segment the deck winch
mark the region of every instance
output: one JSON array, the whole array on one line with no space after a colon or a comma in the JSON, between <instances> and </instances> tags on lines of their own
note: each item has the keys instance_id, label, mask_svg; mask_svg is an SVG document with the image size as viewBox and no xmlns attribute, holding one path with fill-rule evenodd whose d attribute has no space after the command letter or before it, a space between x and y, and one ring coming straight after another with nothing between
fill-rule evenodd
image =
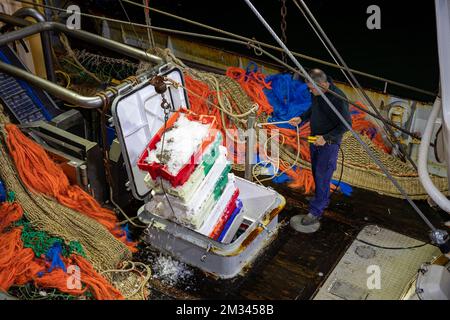
<instances>
[{"instance_id":1,"label":"deck winch","mask_svg":"<svg viewBox=\"0 0 450 320\"><path fill-rule=\"evenodd\" d=\"M166 65L158 70L156 77L125 92L119 92L111 107L132 191L135 198L144 200L145 204L138 211L139 220L149 225L145 231L145 240L154 247L184 262L221 278L229 278L238 274L244 266L251 262L275 236L278 223L278 214L285 205L285 199L275 191L234 176L229 163L222 133L215 128L215 117L191 114L186 93L182 87L160 82L162 78L169 79L171 83L184 83L181 70Z\"/></svg>"}]
</instances>

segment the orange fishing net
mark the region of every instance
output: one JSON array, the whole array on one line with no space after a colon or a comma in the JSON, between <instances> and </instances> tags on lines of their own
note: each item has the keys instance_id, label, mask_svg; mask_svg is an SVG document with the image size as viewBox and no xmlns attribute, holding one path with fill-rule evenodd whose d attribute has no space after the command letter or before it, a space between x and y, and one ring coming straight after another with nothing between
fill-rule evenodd
<instances>
[{"instance_id":1,"label":"orange fishing net","mask_svg":"<svg viewBox=\"0 0 450 320\"><path fill-rule=\"evenodd\" d=\"M94 270L92 266L87 260L80 256L73 254L71 258L63 259L65 266L74 265L79 267L80 272L80 276L79 280L85 285L84 289L75 289L68 285L71 275L65 272L61 269L55 269L50 272L45 272L49 267L49 262L36 256L31 248L24 248L21 238L22 227L14 227L10 230L0 234L0 291L6 292L14 285L22 285L32 281L39 288L54 288L64 293L75 295L79 295L84 294L86 290L90 290L95 298L100 300L123 299L119 291L115 288L103 277ZM2 229L4 230L23 217L23 213L22 207L16 202L5 202L0 205L0 217L2 220Z\"/></svg>"},{"instance_id":2,"label":"orange fishing net","mask_svg":"<svg viewBox=\"0 0 450 320\"><path fill-rule=\"evenodd\" d=\"M86 215L94 219L104 226L115 236L123 242L127 244L132 251L136 251L135 244L127 242L126 233L118 227L118 221L114 212L104 208L90 195L76 185L71 185L67 177L59 166L53 162L42 147L24 135L16 125L10 124L6 124L5 128L7 132L7 145L10 153L15 163L17 170L22 181L28 189L54 198L63 205Z\"/></svg>"}]
</instances>

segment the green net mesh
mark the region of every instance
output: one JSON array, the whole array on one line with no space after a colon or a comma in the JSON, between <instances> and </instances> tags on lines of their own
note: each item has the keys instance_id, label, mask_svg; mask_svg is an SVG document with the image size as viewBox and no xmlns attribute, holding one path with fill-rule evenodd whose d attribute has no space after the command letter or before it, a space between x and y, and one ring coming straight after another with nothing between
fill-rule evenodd
<instances>
[{"instance_id":1,"label":"green net mesh","mask_svg":"<svg viewBox=\"0 0 450 320\"><path fill-rule=\"evenodd\" d=\"M98 78L106 83L113 79L122 80L136 73L138 64L125 59L121 59L98 55L82 50L73 49L76 58L85 69L95 74ZM71 57L65 56L60 58L60 62L64 70L69 73L74 83L83 83L87 81L92 81L91 77L83 70L81 70L79 66L72 61Z\"/></svg>"},{"instance_id":2,"label":"green net mesh","mask_svg":"<svg viewBox=\"0 0 450 320\"><path fill-rule=\"evenodd\" d=\"M37 257L42 257L40 256L45 255L52 246L57 243L60 243L62 248L62 254L64 257L68 257L72 254L76 254L86 258L86 255L80 243L76 241L72 241L67 244L60 238L56 237L53 237L47 233L42 231L38 231L33 228L29 222L23 219L15 223L16 226L20 226L23 228L21 237L24 247L31 248Z\"/></svg>"}]
</instances>

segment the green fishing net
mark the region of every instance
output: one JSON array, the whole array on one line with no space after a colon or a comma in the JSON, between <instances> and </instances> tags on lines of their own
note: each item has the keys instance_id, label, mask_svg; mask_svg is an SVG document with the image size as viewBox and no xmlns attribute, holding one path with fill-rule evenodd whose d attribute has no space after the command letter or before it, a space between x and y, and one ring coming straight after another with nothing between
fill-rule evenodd
<instances>
[{"instance_id":1,"label":"green fishing net","mask_svg":"<svg viewBox=\"0 0 450 320\"><path fill-rule=\"evenodd\" d=\"M24 247L32 249L37 257L41 257L41 256L46 254L50 248L54 246L56 243L60 243L62 248L62 254L64 257L68 257L72 254L76 254L81 256L85 258L86 255L80 243L76 241L71 241L68 245L60 238L51 236L47 233L42 231L37 231L31 226L30 222L26 221L25 219L21 219L15 223L16 226L20 226L23 228L21 237Z\"/></svg>"}]
</instances>

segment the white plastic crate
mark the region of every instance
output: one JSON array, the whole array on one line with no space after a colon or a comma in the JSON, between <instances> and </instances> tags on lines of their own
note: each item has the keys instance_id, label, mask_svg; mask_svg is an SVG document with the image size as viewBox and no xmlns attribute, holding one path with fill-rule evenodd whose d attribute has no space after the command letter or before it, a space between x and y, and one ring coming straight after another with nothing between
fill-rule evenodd
<instances>
[{"instance_id":1,"label":"white plastic crate","mask_svg":"<svg viewBox=\"0 0 450 320\"><path fill-rule=\"evenodd\" d=\"M219 178L228 175L227 166L229 166L223 154L222 154L211 169L206 178L202 182L200 186L190 199L188 203L184 203L182 199L173 196L169 194L159 194L154 196L152 200L147 206L147 210L153 211L157 214L168 219L177 220L185 224L194 228L199 228L208 214L212 203L212 204L216 203L216 199L214 199L214 191L217 185ZM231 174L231 178L234 182L234 178Z\"/></svg>"},{"instance_id":2,"label":"white plastic crate","mask_svg":"<svg viewBox=\"0 0 450 320\"><path fill-rule=\"evenodd\" d=\"M231 243L236 234L244 219L245 213L245 209L243 206L240 211L234 218L230 226L226 232L222 240L218 240L222 243L227 244Z\"/></svg>"},{"instance_id":3,"label":"white plastic crate","mask_svg":"<svg viewBox=\"0 0 450 320\"><path fill-rule=\"evenodd\" d=\"M237 190L234 178L234 175L230 174L228 182L221 196L216 203L211 212L211 213L204 222L198 232L204 235L208 236L213 230L217 222L225 210L231 199L236 190Z\"/></svg>"},{"instance_id":4,"label":"white plastic crate","mask_svg":"<svg viewBox=\"0 0 450 320\"><path fill-rule=\"evenodd\" d=\"M183 200L184 203L188 203L193 195L197 190L205 177L209 180L205 173L205 167L208 166L215 165L220 155L224 155L226 157L221 159L221 161L226 161L227 151L225 147L221 146L223 140L220 132L218 132L216 139L213 143L209 145L203 157L203 160L197 167L186 182L182 185L174 188L169 182L163 179L153 180L150 174L147 174L144 181L149 188L153 189L157 193L162 193L161 182L166 192ZM210 168L209 173L212 168Z\"/></svg>"}]
</instances>

